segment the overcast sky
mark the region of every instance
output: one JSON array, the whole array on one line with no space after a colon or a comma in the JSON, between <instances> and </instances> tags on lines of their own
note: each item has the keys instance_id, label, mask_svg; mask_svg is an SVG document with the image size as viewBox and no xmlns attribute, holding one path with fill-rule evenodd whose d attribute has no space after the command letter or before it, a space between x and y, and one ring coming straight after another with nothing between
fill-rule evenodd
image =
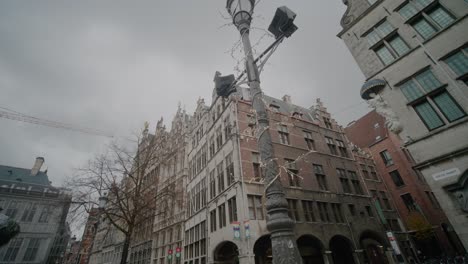
<instances>
[{"instance_id":1,"label":"overcast sky","mask_svg":"<svg viewBox=\"0 0 468 264\"><path fill-rule=\"evenodd\" d=\"M198 97L205 98L208 104L211 100L214 73L217 69L224 74L233 73L236 62L229 52L239 38L237 30L232 26L226 26L225 2L220 0L118 1L114 0L84 1L27 1L5 0L0 2L0 106L38 117L105 131L116 135L127 136L140 129L145 121L150 121L152 131L157 121L162 115L168 125L175 113L179 102L192 114ZM286 93L290 94L294 103L309 107L319 96L337 120L344 125L370 111L358 95L364 78L344 44L336 35L340 30L340 20L345 8L341 0L261 0L256 9L252 43L261 43L255 48L260 51L274 40L269 37L262 37L277 7L285 5L297 13L296 23L300 29L290 38L285 40L270 59L262 74L262 87L267 94L280 98ZM49 176L55 185L61 185L72 169L82 165L109 142L109 138L31 124L0 118L0 164L31 168L36 156L44 156ZM235 57L240 58L238 50Z\"/></svg>"}]
</instances>

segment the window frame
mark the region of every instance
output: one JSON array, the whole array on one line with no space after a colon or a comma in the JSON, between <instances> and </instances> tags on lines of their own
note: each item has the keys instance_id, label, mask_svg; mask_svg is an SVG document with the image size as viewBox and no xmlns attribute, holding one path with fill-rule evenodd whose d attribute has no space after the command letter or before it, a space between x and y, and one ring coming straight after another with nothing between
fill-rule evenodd
<instances>
[{"instance_id":1,"label":"window frame","mask_svg":"<svg viewBox=\"0 0 468 264\"><path fill-rule=\"evenodd\" d=\"M401 176L401 175L398 170L399 169L396 169L389 172L390 177L396 188L399 188L406 185L406 184ZM397 184L397 182L395 180L394 176L395 172L398 176L398 182L400 182L403 184Z\"/></svg>"},{"instance_id":2,"label":"window frame","mask_svg":"<svg viewBox=\"0 0 468 264\"><path fill-rule=\"evenodd\" d=\"M286 145L292 145L290 144L289 131L287 125L279 124L278 127L278 133L280 141L281 144Z\"/></svg>"},{"instance_id":3,"label":"window frame","mask_svg":"<svg viewBox=\"0 0 468 264\"><path fill-rule=\"evenodd\" d=\"M372 50L379 59L384 66L385 67L393 63L397 59L402 57L406 54L411 51L411 47L402 37L398 32L398 28L392 24L385 18L377 23L366 31L361 37L366 39L369 46L369 50ZM406 47L406 51L404 51L400 54L391 42L398 38L399 38ZM391 61L386 62L381 56L378 51L384 49L386 49L393 58ZM381 26L387 23L392 29L387 32L383 32L380 27ZM369 35L374 34L379 38L373 43L369 42Z\"/></svg>"},{"instance_id":4,"label":"window frame","mask_svg":"<svg viewBox=\"0 0 468 264\"><path fill-rule=\"evenodd\" d=\"M408 0L394 10L402 17L406 24L410 25L417 34L425 41L429 40L440 32L454 24L457 18L452 12L438 1L437 0L433 0L425 6L422 6L414 0ZM446 13L452 20L451 22L444 27L437 22L431 15L434 11L440 9ZM425 37L415 28L414 24L423 20L435 31L432 34ZM412 6L415 11L415 13L408 17L403 16L400 12L404 7L408 6Z\"/></svg>"}]
</instances>

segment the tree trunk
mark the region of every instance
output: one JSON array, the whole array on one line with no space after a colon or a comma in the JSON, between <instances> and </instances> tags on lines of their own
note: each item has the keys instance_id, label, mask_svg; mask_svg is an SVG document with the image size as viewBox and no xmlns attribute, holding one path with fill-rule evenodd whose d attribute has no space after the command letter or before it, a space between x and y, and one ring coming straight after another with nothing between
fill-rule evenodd
<instances>
[{"instance_id":1,"label":"tree trunk","mask_svg":"<svg viewBox=\"0 0 468 264\"><path fill-rule=\"evenodd\" d=\"M120 264L126 264L127 260L128 254L130 243L130 235L126 235L125 238L123 247L122 252Z\"/></svg>"}]
</instances>

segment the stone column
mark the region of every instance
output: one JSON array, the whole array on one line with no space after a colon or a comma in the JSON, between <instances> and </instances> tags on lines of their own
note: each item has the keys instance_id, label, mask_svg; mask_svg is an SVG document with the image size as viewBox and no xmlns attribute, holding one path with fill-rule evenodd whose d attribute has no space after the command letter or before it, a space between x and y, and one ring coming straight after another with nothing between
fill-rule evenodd
<instances>
[{"instance_id":1,"label":"stone column","mask_svg":"<svg viewBox=\"0 0 468 264\"><path fill-rule=\"evenodd\" d=\"M389 264L397 264L397 263L394 258L393 254L393 250L391 249L388 250L387 251L386 249L385 254L388 260Z\"/></svg>"},{"instance_id":2,"label":"stone column","mask_svg":"<svg viewBox=\"0 0 468 264\"><path fill-rule=\"evenodd\" d=\"M334 264L332 256L332 251L324 251L323 255L324 263L325 264Z\"/></svg>"},{"instance_id":3,"label":"stone column","mask_svg":"<svg viewBox=\"0 0 468 264\"><path fill-rule=\"evenodd\" d=\"M365 250L361 249L357 249L357 251L356 249L353 255L355 259L356 264L357 263L364 264L365 262L365 258L364 254L366 254Z\"/></svg>"},{"instance_id":4,"label":"stone column","mask_svg":"<svg viewBox=\"0 0 468 264\"><path fill-rule=\"evenodd\" d=\"M254 256L247 254L242 254L244 255L239 255L239 264L249 264L254 263Z\"/></svg>"}]
</instances>

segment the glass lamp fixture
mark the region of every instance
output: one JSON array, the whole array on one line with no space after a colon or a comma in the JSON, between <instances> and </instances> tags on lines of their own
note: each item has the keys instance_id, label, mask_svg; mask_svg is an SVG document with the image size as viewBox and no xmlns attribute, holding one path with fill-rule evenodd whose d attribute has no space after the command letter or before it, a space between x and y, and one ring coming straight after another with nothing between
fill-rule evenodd
<instances>
[{"instance_id":1,"label":"glass lamp fixture","mask_svg":"<svg viewBox=\"0 0 468 264\"><path fill-rule=\"evenodd\" d=\"M250 25L251 20L255 3L255 0L227 0L227 4L226 7L230 15L232 16L234 25L238 27L246 23Z\"/></svg>"}]
</instances>

